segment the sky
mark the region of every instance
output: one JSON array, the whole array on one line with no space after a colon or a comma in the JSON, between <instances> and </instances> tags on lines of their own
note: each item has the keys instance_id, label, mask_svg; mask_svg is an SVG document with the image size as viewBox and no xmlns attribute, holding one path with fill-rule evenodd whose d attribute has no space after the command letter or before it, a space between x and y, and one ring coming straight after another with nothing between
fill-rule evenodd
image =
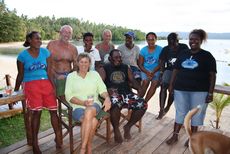
<instances>
[{"instance_id":1,"label":"sky","mask_svg":"<svg viewBox=\"0 0 230 154\"><path fill-rule=\"evenodd\" d=\"M11 10L16 9L18 15L24 14L31 18L37 17L38 15L52 17L53 15L57 18L62 17L74 17L96 23L102 23L112 25L121 26L132 29L137 29L147 33L151 31L156 32L189 32L194 29L201 28L208 32L215 32L219 33L226 32L230 32L230 0L35 0L5 0L6 7Z\"/></svg>"}]
</instances>

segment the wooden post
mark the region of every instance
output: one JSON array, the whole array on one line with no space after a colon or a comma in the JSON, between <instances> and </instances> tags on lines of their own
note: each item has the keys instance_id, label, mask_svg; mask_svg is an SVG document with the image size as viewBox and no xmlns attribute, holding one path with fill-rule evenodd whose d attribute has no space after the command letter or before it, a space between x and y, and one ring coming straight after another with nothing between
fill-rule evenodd
<instances>
[{"instance_id":1,"label":"wooden post","mask_svg":"<svg viewBox=\"0 0 230 154\"><path fill-rule=\"evenodd\" d=\"M9 86L11 86L10 76L11 75L7 74L5 76L6 81L6 85Z\"/></svg>"},{"instance_id":2,"label":"wooden post","mask_svg":"<svg viewBox=\"0 0 230 154\"><path fill-rule=\"evenodd\" d=\"M6 86L12 86L11 83L10 79L10 75L8 74L5 75L6 82ZM8 104L9 110L13 109L13 104Z\"/></svg>"}]
</instances>

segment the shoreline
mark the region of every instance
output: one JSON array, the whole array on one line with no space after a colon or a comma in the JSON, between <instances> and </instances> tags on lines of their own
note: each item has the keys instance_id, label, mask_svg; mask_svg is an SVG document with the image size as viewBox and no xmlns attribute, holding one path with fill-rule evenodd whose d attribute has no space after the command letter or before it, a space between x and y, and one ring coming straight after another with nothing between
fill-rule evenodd
<instances>
[{"instance_id":1,"label":"shoreline","mask_svg":"<svg viewBox=\"0 0 230 154\"><path fill-rule=\"evenodd\" d=\"M23 47L23 43L25 42L9 42L7 43L0 43L0 48L16 48ZM48 44L48 42L51 40L43 40L42 43L43 45Z\"/></svg>"}]
</instances>

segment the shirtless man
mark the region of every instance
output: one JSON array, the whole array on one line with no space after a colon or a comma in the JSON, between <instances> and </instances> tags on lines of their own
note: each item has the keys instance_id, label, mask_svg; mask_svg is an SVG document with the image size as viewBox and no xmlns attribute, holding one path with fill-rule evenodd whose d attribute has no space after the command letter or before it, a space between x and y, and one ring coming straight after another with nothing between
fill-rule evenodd
<instances>
[{"instance_id":1,"label":"shirtless man","mask_svg":"<svg viewBox=\"0 0 230 154\"><path fill-rule=\"evenodd\" d=\"M67 75L72 71L75 66L78 53L77 48L69 42L72 36L73 31L71 26L67 25L65 25L61 27L60 32L60 39L49 42L47 47L51 52L51 59L50 64L51 62L51 67L49 70L50 77L52 81L56 88L56 95L61 97L64 98L65 87L65 83Z\"/></svg>"}]
</instances>

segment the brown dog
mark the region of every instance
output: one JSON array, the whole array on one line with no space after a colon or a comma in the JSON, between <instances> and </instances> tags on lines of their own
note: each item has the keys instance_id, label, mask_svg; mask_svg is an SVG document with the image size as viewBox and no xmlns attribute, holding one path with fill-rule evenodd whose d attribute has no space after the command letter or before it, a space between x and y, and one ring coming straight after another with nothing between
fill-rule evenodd
<instances>
[{"instance_id":1,"label":"brown dog","mask_svg":"<svg viewBox=\"0 0 230 154\"><path fill-rule=\"evenodd\" d=\"M230 154L230 137L214 132L206 131L202 131L192 134L190 125L190 121L193 115L194 115L199 111L201 107L199 106L190 111L186 116L184 122L185 130L189 137L189 148L191 153L196 154L206 154L204 153L213 154Z\"/></svg>"}]
</instances>

